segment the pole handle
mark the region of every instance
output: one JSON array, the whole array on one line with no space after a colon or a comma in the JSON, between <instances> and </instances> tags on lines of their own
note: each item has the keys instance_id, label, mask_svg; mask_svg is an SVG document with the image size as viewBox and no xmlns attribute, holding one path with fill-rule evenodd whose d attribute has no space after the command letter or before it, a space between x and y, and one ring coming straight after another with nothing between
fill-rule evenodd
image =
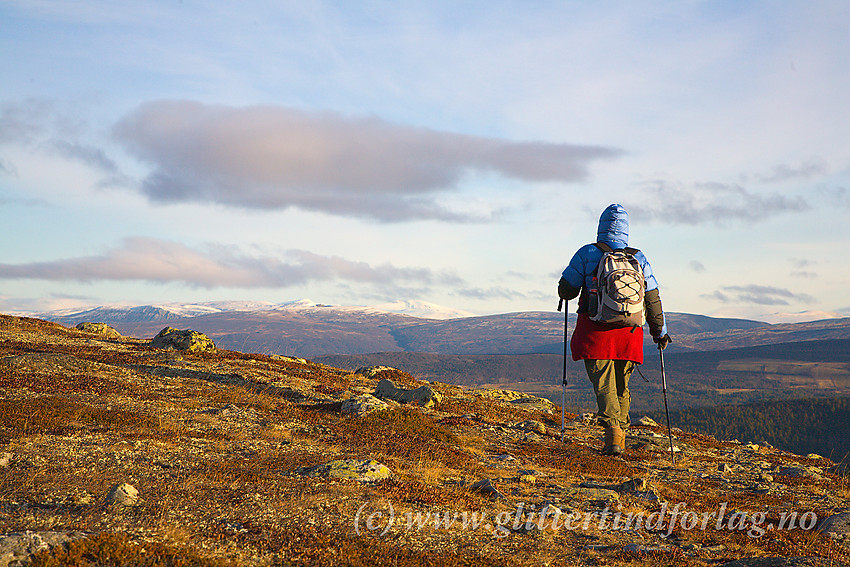
<instances>
[{"instance_id":1,"label":"pole handle","mask_svg":"<svg viewBox=\"0 0 850 567\"><path fill-rule=\"evenodd\" d=\"M558 308L557 309L559 312L562 311L564 300L563 298L559 298Z\"/></svg>"}]
</instances>

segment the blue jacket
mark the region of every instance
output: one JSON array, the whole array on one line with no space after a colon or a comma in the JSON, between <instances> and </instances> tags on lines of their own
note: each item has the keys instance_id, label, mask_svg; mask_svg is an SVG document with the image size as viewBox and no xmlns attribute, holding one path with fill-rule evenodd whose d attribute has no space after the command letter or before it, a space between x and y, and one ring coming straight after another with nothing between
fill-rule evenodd
<instances>
[{"instance_id":1,"label":"blue jacket","mask_svg":"<svg viewBox=\"0 0 850 567\"><path fill-rule=\"evenodd\" d=\"M604 252L592 243L583 246L576 252L561 275L571 287L582 290L582 298L586 294L586 290L591 289L593 276ZM603 211L599 221L597 233L597 242L605 243L613 249L621 249L628 246L629 230L629 217L627 212L620 204L612 204ZM658 289L658 284L648 260L642 251L638 251L635 256L642 268L645 278L647 292ZM661 336L667 333L666 322L662 327Z\"/></svg>"}]
</instances>

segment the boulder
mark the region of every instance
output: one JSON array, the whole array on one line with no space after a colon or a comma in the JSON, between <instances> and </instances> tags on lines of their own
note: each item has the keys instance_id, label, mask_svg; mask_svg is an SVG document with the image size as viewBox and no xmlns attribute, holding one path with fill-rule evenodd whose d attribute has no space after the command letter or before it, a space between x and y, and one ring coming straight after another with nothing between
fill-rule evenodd
<instances>
[{"instance_id":1,"label":"boulder","mask_svg":"<svg viewBox=\"0 0 850 567\"><path fill-rule=\"evenodd\" d=\"M485 478L471 485L470 489L480 492L494 499L502 499L507 497L494 485L492 480L488 478Z\"/></svg>"},{"instance_id":2,"label":"boulder","mask_svg":"<svg viewBox=\"0 0 850 567\"><path fill-rule=\"evenodd\" d=\"M845 539L850 532L850 512L842 512L825 518L820 522L817 529L821 532L835 539Z\"/></svg>"},{"instance_id":3,"label":"boulder","mask_svg":"<svg viewBox=\"0 0 850 567\"><path fill-rule=\"evenodd\" d=\"M152 347L170 350L176 350L188 352L201 352L214 351L216 347L213 341L206 335L197 331L191 330L180 330L170 327L165 327L151 342Z\"/></svg>"},{"instance_id":4,"label":"boulder","mask_svg":"<svg viewBox=\"0 0 850 567\"><path fill-rule=\"evenodd\" d=\"M373 482L388 478L391 474L390 468L374 460L367 460L348 459L344 460L337 460L311 467L300 467L294 471L298 474L313 478L336 478L356 480L362 482Z\"/></svg>"},{"instance_id":5,"label":"boulder","mask_svg":"<svg viewBox=\"0 0 850 567\"><path fill-rule=\"evenodd\" d=\"M658 426L657 422L651 418L647 416L642 416L638 421L638 425L651 427L654 426Z\"/></svg>"},{"instance_id":6,"label":"boulder","mask_svg":"<svg viewBox=\"0 0 850 567\"><path fill-rule=\"evenodd\" d=\"M342 402L341 408L341 412L359 417L375 411L380 411L389 407L387 403L370 394L366 394L350 398Z\"/></svg>"},{"instance_id":7,"label":"boulder","mask_svg":"<svg viewBox=\"0 0 850 567\"><path fill-rule=\"evenodd\" d=\"M374 393L374 397L390 399L402 403L408 403L413 402L422 407L432 407L438 402L442 400L442 396L429 385L424 385L417 388L408 390L400 387L388 379L381 379L377 385Z\"/></svg>"},{"instance_id":8,"label":"boulder","mask_svg":"<svg viewBox=\"0 0 850 567\"><path fill-rule=\"evenodd\" d=\"M110 338L121 338L122 336L117 330L105 323L99 322L82 322L74 327L78 330L88 333L100 335Z\"/></svg>"}]
</instances>

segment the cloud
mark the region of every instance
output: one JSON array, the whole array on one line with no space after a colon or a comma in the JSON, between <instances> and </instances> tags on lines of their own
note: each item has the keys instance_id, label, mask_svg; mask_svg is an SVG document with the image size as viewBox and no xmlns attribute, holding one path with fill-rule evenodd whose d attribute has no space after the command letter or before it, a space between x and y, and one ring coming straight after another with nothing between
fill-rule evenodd
<instances>
[{"instance_id":1,"label":"cloud","mask_svg":"<svg viewBox=\"0 0 850 567\"><path fill-rule=\"evenodd\" d=\"M178 243L145 237L126 238L121 246L108 250L101 255L23 264L0 264L0 279L33 279L88 282L105 280L122 281L143 281L159 283L178 282L201 288L232 287L246 288L267 287L286 287L314 281L344 280L351 282L384 285L392 285L402 280L419 284L458 284L462 280L450 274L438 274L423 268L401 268L388 264L375 266L334 256L322 256L303 250L290 250L284 253L285 260L270 256L248 256L232 246L210 246L203 250L196 250Z\"/></svg>"},{"instance_id":2,"label":"cloud","mask_svg":"<svg viewBox=\"0 0 850 567\"><path fill-rule=\"evenodd\" d=\"M506 299L512 300L525 298L526 294L518 291L498 286L500 287L480 288L466 288L457 290L457 295L464 297L483 300L491 300L495 298Z\"/></svg>"},{"instance_id":3,"label":"cloud","mask_svg":"<svg viewBox=\"0 0 850 567\"><path fill-rule=\"evenodd\" d=\"M827 173L829 169L828 165L823 159L817 158L813 158L795 167L785 164L777 165L767 174L759 175L758 180L768 183L779 183L789 181L809 179Z\"/></svg>"},{"instance_id":4,"label":"cloud","mask_svg":"<svg viewBox=\"0 0 850 567\"><path fill-rule=\"evenodd\" d=\"M692 260L689 264L689 268L693 271L698 273L702 273L706 271L705 265L701 262L696 260Z\"/></svg>"},{"instance_id":5,"label":"cloud","mask_svg":"<svg viewBox=\"0 0 850 567\"><path fill-rule=\"evenodd\" d=\"M752 284L745 286L727 286L710 294L701 295L703 298L716 300L725 303L747 303L761 305L788 305L792 302L799 303L814 303L814 298L806 294L798 294L782 288Z\"/></svg>"},{"instance_id":6,"label":"cloud","mask_svg":"<svg viewBox=\"0 0 850 567\"><path fill-rule=\"evenodd\" d=\"M683 184L664 181L656 181L646 188L647 195L638 202L626 206L631 215L640 220L661 222L668 224L682 224L693 225L711 223L720 225L730 221L757 222L783 213L808 211L812 207L801 197L791 197L776 193L761 194L752 192L737 184L727 184L714 182L698 183L689 188Z\"/></svg>"},{"instance_id":7,"label":"cloud","mask_svg":"<svg viewBox=\"0 0 850 567\"><path fill-rule=\"evenodd\" d=\"M616 158L621 152L610 148L531 141L517 142L393 124L374 117L351 117L329 112L311 112L280 106L229 107L188 101L156 101L143 104L120 121L113 130L116 137L131 154L154 167L139 187L152 201L217 203L253 209L283 209L294 207L340 215L391 221L418 219L435 219L451 221L480 220L471 215L448 210L437 202L438 193L457 190L468 172L485 172L529 182L580 182L587 178L589 165L595 160Z\"/></svg>"}]
</instances>

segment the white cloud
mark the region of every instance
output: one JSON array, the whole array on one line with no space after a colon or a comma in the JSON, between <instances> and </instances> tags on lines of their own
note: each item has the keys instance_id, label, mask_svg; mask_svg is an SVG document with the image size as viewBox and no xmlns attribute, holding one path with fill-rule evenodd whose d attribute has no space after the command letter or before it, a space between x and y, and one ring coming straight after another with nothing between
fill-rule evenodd
<instances>
[{"instance_id":1,"label":"white cloud","mask_svg":"<svg viewBox=\"0 0 850 567\"><path fill-rule=\"evenodd\" d=\"M330 112L311 112L279 106L228 107L187 101L159 101L146 103L120 121L115 129L116 136L132 154L153 166L153 171L142 183L140 189L153 201L215 203L255 209L282 209L293 207L341 215L395 221L414 219L482 220L471 215L446 209L438 201L439 193L459 190L467 172L485 172L530 182L555 181L571 183L585 180L592 161L617 157L619 152L611 148L531 141L519 142L397 125L374 117L354 118Z\"/></svg>"},{"instance_id":2,"label":"white cloud","mask_svg":"<svg viewBox=\"0 0 850 567\"><path fill-rule=\"evenodd\" d=\"M436 273L426 268L400 268L390 264L374 265L333 256L322 256L302 250L288 250L281 255L286 259L269 256L248 255L231 246L209 246L204 250L197 250L178 243L153 238L135 237L125 239L121 246L110 249L100 255L22 264L0 264L0 279L31 279L88 282L109 280L114 281L142 281L158 283L178 282L201 288L231 287L235 288L286 287L298 285L313 281L344 281L382 285L394 285L398 282L411 282L423 285L436 283L456 284L462 281L450 274Z\"/></svg>"}]
</instances>

